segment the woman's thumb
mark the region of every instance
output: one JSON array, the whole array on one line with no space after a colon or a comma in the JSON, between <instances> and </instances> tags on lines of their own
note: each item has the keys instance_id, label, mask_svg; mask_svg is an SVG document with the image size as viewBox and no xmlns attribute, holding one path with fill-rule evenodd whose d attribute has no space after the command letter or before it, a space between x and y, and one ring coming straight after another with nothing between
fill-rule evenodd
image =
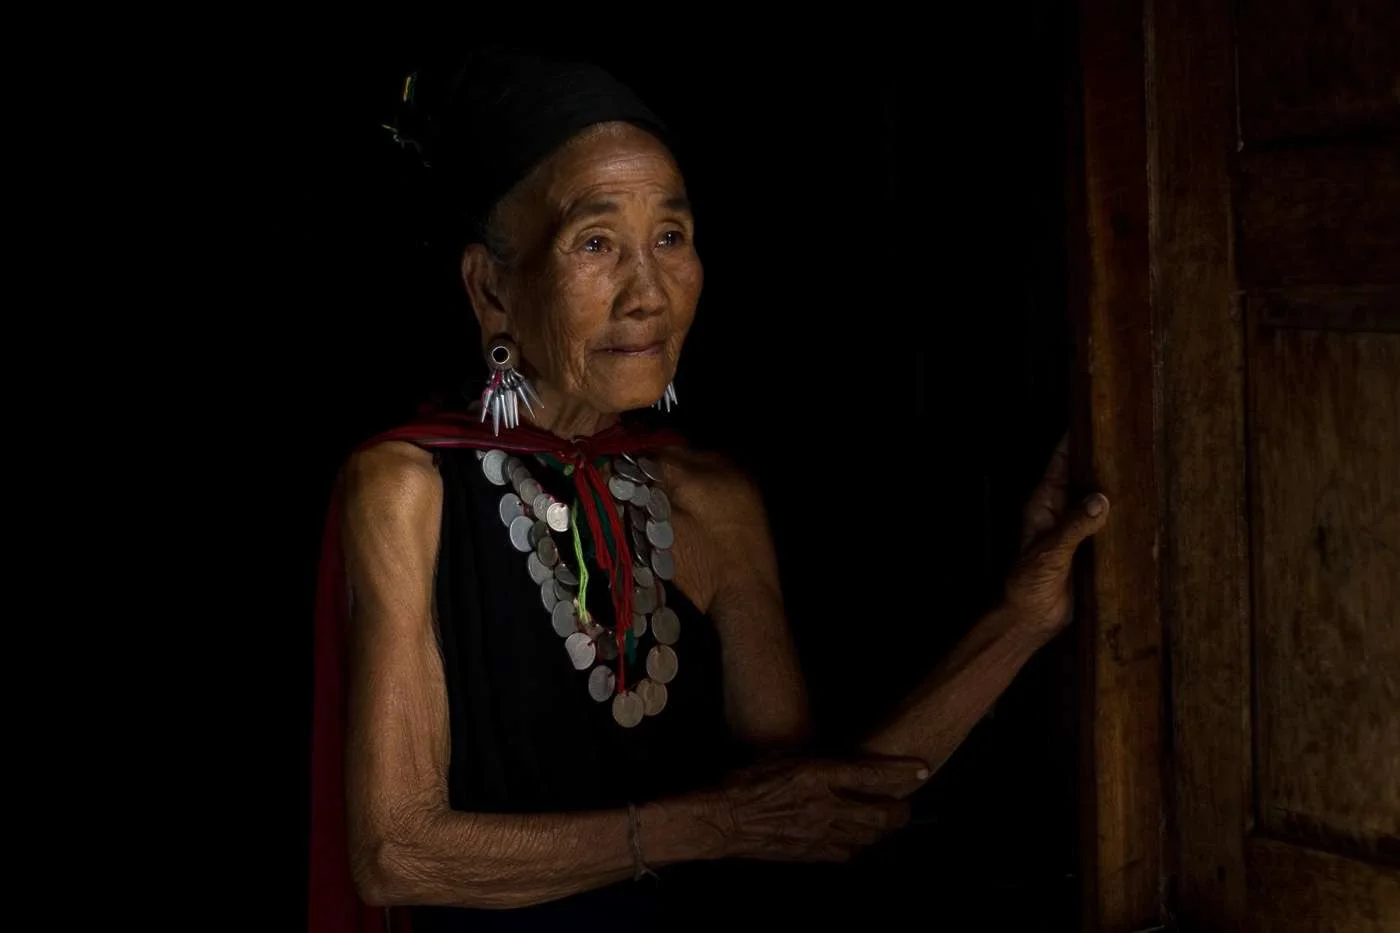
<instances>
[{"instance_id":1,"label":"woman's thumb","mask_svg":"<svg viewBox=\"0 0 1400 933\"><path fill-rule=\"evenodd\" d=\"M1108 499L1102 493L1094 493L1087 497L1061 524L1058 535L1058 548L1073 553L1082 541L1096 533L1106 525L1110 509Z\"/></svg>"}]
</instances>

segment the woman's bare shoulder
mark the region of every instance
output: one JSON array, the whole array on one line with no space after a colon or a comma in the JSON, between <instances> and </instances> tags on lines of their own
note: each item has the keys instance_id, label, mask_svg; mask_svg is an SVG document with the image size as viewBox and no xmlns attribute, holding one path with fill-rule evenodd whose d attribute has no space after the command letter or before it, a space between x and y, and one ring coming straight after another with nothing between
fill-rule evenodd
<instances>
[{"instance_id":1,"label":"woman's bare shoulder","mask_svg":"<svg viewBox=\"0 0 1400 933\"><path fill-rule=\"evenodd\" d=\"M719 453L675 445L660 452L665 488L676 506L700 518L724 518L748 513L761 506L758 488L752 477L729 457Z\"/></svg>"},{"instance_id":2,"label":"woman's bare shoulder","mask_svg":"<svg viewBox=\"0 0 1400 933\"><path fill-rule=\"evenodd\" d=\"M435 466L431 452L410 443L388 441L357 451L346 462L344 473L346 511L349 515L363 517L370 515L383 517L386 513L406 516L441 503L441 478Z\"/></svg>"}]
</instances>

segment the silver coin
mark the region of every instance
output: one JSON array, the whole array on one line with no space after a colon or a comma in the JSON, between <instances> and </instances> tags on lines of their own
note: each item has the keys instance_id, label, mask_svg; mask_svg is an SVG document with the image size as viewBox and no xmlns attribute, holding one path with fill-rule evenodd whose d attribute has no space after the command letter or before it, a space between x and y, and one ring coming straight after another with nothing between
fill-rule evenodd
<instances>
[{"instance_id":1,"label":"silver coin","mask_svg":"<svg viewBox=\"0 0 1400 933\"><path fill-rule=\"evenodd\" d=\"M640 507L644 507L649 503L651 492L651 488L645 485L636 485L628 501L633 505Z\"/></svg>"},{"instance_id":2,"label":"silver coin","mask_svg":"<svg viewBox=\"0 0 1400 933\"><path fill-rule=\"evenodd\" d=\"M559 554L557 546L551 537L544 537L537 543L535 553L540 564L545 568L547 574L552 573L549 569L554 567L559 561Z\"/></svg>"},{"instance_id":3,"label":"silver coin","mask_svg":"<svg viewBox=\"0 0 1400 933\"><path fill-rule=\"evenodd\" d=\"M578 620L572 600L562 599L557 601L551 613L552 628L562 637L567 637L578 632Z\"/></svg>"},{"instance_id":4,"label":"silver coin","mask_svg":"<svg viewBox=\"0 0 1400 933\"><path fill-rule=\"evenodd\" d=\"M644 529L649 514L643 509L638 507L630 507L628 510L628 516L631 527L638 529Z\"/></svg>"},{"instance_id":5,"label":"silver coin","mask_svg":"<svg viewBox=\"0 0 1400 933\"><path fill-rule=\"evenodd\" d=\"M529 538L532 548L536 547L543 541L550 538L550 531L547 524L542 521L534 520L529 531Z\"/></svg>"},{"instance_id":6,"label":"silver coin","mask_svg":"<svg viewBox=\"0 0 1400 933\"><path fill-rule=\"evenodd\" d=\"M646 633L648 629L648 621L646 615L639 613L634 613L631 627L631 631L636 639L642 638Z\"/></svg>"},{"instance_id":7,"label":"silver coin","mask_svg":"<svg viewBox=\"0 0 1400 933\"><path fill-rule=\"evenodd\" d=\"M606 661L611 661L616 659L618 655L618 648L615 634L605 630L600 637L595 637L594 641L599 659Z\"/></svg>"},{"instance_id":8,"label":"silver coin","mask_svg":"<svg viewBox=\"0 0 1400 933\"><path fill-rule=\"evenodd\" d=\"M615 473L634 483L645 483L648 479L638 466L630 460L619 457L613 461L613 469Z\"/></svg>"},{"instance_id":9,"label":"silver coin","mask_svg":"<svg viewBox=\"0 0 1400 933\"><path fill-rule=\"evenodd\" d=\"M514 520L524 514L524 507L520 499L515 493L507 492L500 498L498 510L501 520L508 528Z\"/></svg>"},{"instance_id":10,"label":"silver coin","mask_svg":"<svg viewBox=\"0 0 1400 933\"><path fill-rule=\"evenodd\" d=\"M674 579L674 560L670 551L666 549L655 549L650 556L650 564L657 577L668 581Z\"/></svg>"},{"instance_id":11,"label":"silver coin","mask_svg":"<svg viewBox=\"0 0 1400 933\"><path fill-rule=\"evenodd\" d=\"M552 530L563 533L569 529L569 508L561 502L552 501L547 510L545 517L547 523Z\"/></svg>"},{"instance_id":12,"label":"silver coin","mask_svg":"<svg viewBox=\"0 0 1400 933\"><path fill-rule=\"evenodd\" d=\"M642 701L645 715L654 716L660 713L665 707L667 699L667 688L662 684L645 678L636 684L635 691Z\"/></svg>"},{"instance_id":13,"label":"silver coin","mask_svg":"<svg viewBox=\"0 0 1400 933\"><path fill-rule=\"evenodd\" d=\"M636 586L644 588L652 588L655 584L653 572L644 566L633 566L633 579Z\"/></svg>"},{"instance_id":14,"label":"silver coin","mask_svg":"<svg viewBox=\"0 0 1400 933\"><path fill-rule=\"evenodd\" d=\"M644 715L644 704L635 692L630 691L625 693L618 693L614 696L612 704L612 714L615 721L625 728L635 727L642 719Z\"/></svg>"},{"instance_id":15,"label":"silver coin","mask_svg":"<svg viewBox=\"0 0 1400 933\"><path fill-rule=\"evenodd\" d=\"M596 650L594 644L587 635L581 632L574 632L565 639L565 648L573 666L577 670L585 670L593 664L596 658Z\"/></svg>"},{"instance_id":16,"label":"silver coin","mask_svg":"<svg viewBox=\"0 0 1400 933\"><path fill-rule=\"evenodd\" d=\"M664 608L658 610L651 616L651 624L653 635L657 642L663 645L673 645L678 641L680 630L680 621L678 616L672 609Z\"/></svg>"},{"instance_id":17,"label":"silver coin","mask_svg":"<svg viewBox=\"0 0 1400 933\"><path fill-rule=\"evenodd\" d=\"M650 498L646 506L646 511L650 518L656 521L667 521L671 515L671 505L665 492L658 488L654 488L651 493Z\"/></svg>"},{"instance_id":18,"label":"silver coin","mask_svg":"<svg viewBox=\"0 0 1400 933\"><path fill-rule=\"evenodd\" d=\"M527 567L530 576L537 586L548 580L552 579L552 572L541 560L537 552L532 552L527 559Z\"/></svg>"},{"instance_id":19,"label":"silver coin","mask_svg":"<svg viewBox=\"0 0 1400 933\"><path fill-rule=\"evenodd\" d=\"M646 661L646 669L650 678L662 684L670 682L676 675L678 668L678 661L675 651L665 645L656 645L648 654Z\"/></svg>"},{"instance_id":20,"label":"silver coin","mask_svg":"<svg viewBox=\"0 0 1400 933\"><path fill-rule=\"evenodd\" d=\"M501 473L507 482L512 482L518 485L515 481L515 477L520 470L525 468L518 458L513 455L507 454L502 462Z\"/></svg>"},{"instance_id":21,"label":"silver coin","mask_svg":"<svg viewBox=\"0 0 1400 933\"><path fill-rule=\"evenodd\" d=\"M549 506L553 499L548 493L542 491L531 501L530 505L533 515L538 520L547 520L547 514Z\"/></svg>"},{"instance_id":22,"label":"silver coin","mask_svg":"<svg viewBox=\"0 0 1400 933\"><path fill-rule=\"evenodd\" d=\"M619 500L626 501L630 498L635 488L635 484L620 475L615 475L608 479L608 486L614 497Z\"/></svg>"},{"instance_id":23,"label":"silver coin","mask_svg":"<svg viewBox=\"0 0 1400 933\"><path fill-rule=\"evenodd\" d=\"M491 450L483 457L481 464L484 475L492 484L500 486L505 485L507 481L503 472L502 468L507 456L505 452L500 450Z\"/></svg>"},{"instance_id":24,"label":"silver coin","mask_svg":"<svg viewBox=\"0 0 1400 933\"><path fill-rule=\"evenodd\" d=\"M661 482L662 478L662 473L661 468L658 462L652 458L648 457L638 457L636 462L638 466L647 477L654 482Z\"/></svg>"},{"instance_id":25,"label":"silver coin","mask_svg":"<svg viewBox=\"0 0 1400 933\"><path fill-rule=\"evenodd\" d=\"M520 497L524 502L532 503L543 491L538 482L532 478L528 477L518 485ZM536 517L543 518L542 514Z\"/></svg>"},{"instance_id":26,"label":"silver coin","mask_svg":"<svg viewBox=\"0 0 1400 933\"><path fill-rule=\"evenodd\" d=\"M554 568L554 574L559 583L569 587L575 587L579 585L579 579L575 572L563 562L562 562Z\"/></svg>"},{"instance_id":27,"label":"silver coin","mask_svg":"<svg viewBox=\"0 0 1400 933\"><path fill-rule=\"evenodd\" d=\"M633 593L633 607L636 612L649 613L655 608L656 602L655 591L651 588L635 587Z\"/></svg>"},{"instance_id":28,"label":"silver coin","mask_svg":"<svg viewBox=\"0 0 1400 933\"><path fill-rule=\"evenodd\" d=\"M607 701L615 692L616 678L614 672L608 667L599 665L590 672L588 687L590 696L599 703Z\"/></svg>"},{"instance_id":29,"label":"silver coin","mask_svg":"<svg viewBox=\"0 0 1400 933\"><path fill-rule=\"evenodd\" d=\"M555 581L551 578L543 582L540 588L542 601L546 610L552 614L555 608L559 602L559 598L557 594Z\"/></svg>"},{"instance_id":30,"label":"silver coin","mask_svg":"<svg viewBox=\"0 0 1400 933\"><path fill-rule=\"evenodd\" d=\"M529 517L521 515L513 520L509 527L509 535L512 545L522 553L528 553L534 549L534 544L531 539L531 528L533 523Z\"/></svg>"},{"instance_id":31,"label":"silver coin","mask_svg":"<svg viewBox=\"0 0 1400 933\"><path fill-rule=\"evenodd\" d=\"M652 550L651 546L647 539L644 529L639 529L634 527L630 531L630 536L632 541L634 553L638 559L649 563L649 556Z\"/></svg>"},{"instance_id":32,"label":"silver coin","mask_svg":"<svg viewBox=\"0 0 1400 933\"><path fill-rule=\"evenodd\" d=\"M669 521L652 521L647 524L646 535L647 539L655 548L664 549L669 549L674 542L674 531Z\"/></svg>"},{"instance_id":33,"label":"silver coin","mask_svg":"<svg viewBox=\"0 0 1400 933\"><path fill-rule=\"evenodd\" d=\"M576 594L573 588L569 587L561 581L556 573L554 585L556 597L561 600L572 600Z\"/></svg>"}]
</instances>

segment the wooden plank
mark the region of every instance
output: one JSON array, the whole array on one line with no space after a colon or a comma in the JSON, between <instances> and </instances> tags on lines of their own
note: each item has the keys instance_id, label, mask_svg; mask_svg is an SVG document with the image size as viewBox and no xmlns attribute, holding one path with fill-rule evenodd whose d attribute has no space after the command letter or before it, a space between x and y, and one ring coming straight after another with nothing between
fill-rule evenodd
<instances>
[{"instance_id":1,"label":"wooden plank","mask_svg":"<svg viewBox=\"0 0 1400 933\"><path fill-rule=\"evenodd\" d=\"M1355 144L1253 153L1241 156L1238 206L1240 238L1238 252L1242 288L1320 285L1400 285L1400 135L1374 144Z\"/></svg>"},{"instance_id":2,"label":"wooden plank","mask_svg":"<svg viewBox=\"0 0 1400 933\"><path fill-rule=\"evenodd\" d=\"M1274 329L1251 339L1253 485L1251 491L1254 557L1257 779L1260 828L1274 836L1377 858L1400 847L1400 579L1400 335Z\"/></svg>"},{"instance_id":3,"label":"wooden plank","mask_svg":"<svg viewBox=\"0 0 1400 933\"><path fill-rule=\"evenodd\" d=\"M1319 851L1261 838L1249 841L1249 876L1250 906L1256 930L1306 930L1312 933L1391 933L1400 928L1400 875L1391 869Z\"/></svg>"},{"instance_id":4,"label":"wooden plank","mask_svg":"<svg viewBox=\"0 0 1400 933\"><path fill-rule=\"evenodd\" d=\"M1162 770L1163 660L1156 547L1159 497L1153 401L1155 390L1147 247L1146 127L1144 106L1142 8L1138 0L1083 0L1080 44L1082 123L1072 133L1082 146L1076 187L1083 196L1074 228L1084 236L1076 248L1078 274L1072 300L1076 341L1075 426L1077 481L1103 490L1113 503L1113 518L1088 551L1079 616L1087 717L1084 723L1085 927L1107 933L1126 933L1158 924L1162 918L1161 876L1164 857Z\"/></svg>"},{"instance_id":5,"label":"wooden plank","mask_svg":"<svg viewBox=\"0 0 1400 933\"><path fill-rule=\"evenodd\" d=\"M1238 0L1238 56L1240 133L1246 148L1287 138L1315 137L1400 128L1400 71L1400 5L1393 0L1350 0L1344 3L1328 3L1317 0Z\"/></svg>"},{"instance_id":6,"label":"wooden plank","mask_svg":"<svg viewBox=\"0 0 1400 933\"><path fill-rule=\"evenodd\" d=\"M1163 610L1172 672L1171 737L1174 836L1172 882L1175 919L1182 930L1245 930L1247 919L1244 837L1250 811L1248 632L1249 609L1244 436L1243 336L1233 269L1230 159L1234 134L1232 22L1224 0L1149 0L1147 57L1153 308L1158 327L1164 500L1162 552Z\"/></svg>"},{"instance_id":7,"label":"wooden plank","mask_svg":"<svg viewBox=\"0 0 1400 933\"><path fill-rule=\"evenodd\" d=\"M1251 320L1256 320L1265 328L1290 328L1385 332L1400 332L1400 286L1301 286L1290 288L1254 290L1245 295Z\"/></svg>"}]
</instances>

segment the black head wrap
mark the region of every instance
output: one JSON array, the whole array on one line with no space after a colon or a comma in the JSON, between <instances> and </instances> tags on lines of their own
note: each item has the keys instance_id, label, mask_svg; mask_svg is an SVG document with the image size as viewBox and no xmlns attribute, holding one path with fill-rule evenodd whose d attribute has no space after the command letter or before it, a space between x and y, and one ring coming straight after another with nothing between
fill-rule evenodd
<instances>
[{"instance_id":1,"label":"black head wrap","mask_svg":"<svg viewBox=\"0 0 1400 933\"><path fill-rule=\"evenodd\" d=\"M596 65L552 60L526 54L495 50L473 52L461 66L444 75L417 72L405 82L402 112L393 132L400 143L416 150L430 170L437 193L467 236L480 236L492 207L530 170L581 130L599 123L618 121L635 124L669 144L667 129L660 119L627 87Z\"/></svg>"}]
</instances>

